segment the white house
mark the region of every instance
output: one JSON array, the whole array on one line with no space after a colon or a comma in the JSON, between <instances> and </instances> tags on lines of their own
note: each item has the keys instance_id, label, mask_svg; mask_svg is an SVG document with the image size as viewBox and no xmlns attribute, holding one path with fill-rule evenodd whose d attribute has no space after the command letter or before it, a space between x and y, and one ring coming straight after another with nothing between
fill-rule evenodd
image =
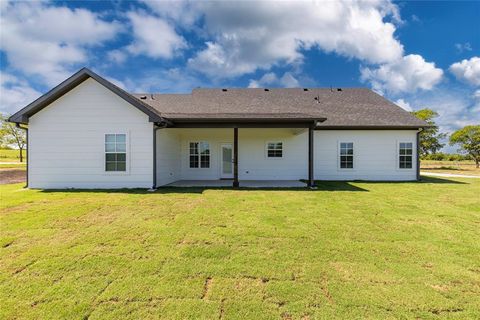
<instances>
[{"instance_id":1,"label":"white house","mask_svg":"<svg viewBox=\"0 0 480 320\"><path fill-rule=\"evenodd\" d=\"M315 180L376 180L399 181L415 180L419 179L418 136L420 130L428 125L374 92L364 88L229 89L195 89L189 94L130 94L89 70L84 68L38 99L16 113L9 120L28 130L28 187L34 188L148 188L169 185L210 185L214 182L236 186L247 186L252 183L290 181L295 186L301 180L313 187Z\"/></svg>"}]
</instances>

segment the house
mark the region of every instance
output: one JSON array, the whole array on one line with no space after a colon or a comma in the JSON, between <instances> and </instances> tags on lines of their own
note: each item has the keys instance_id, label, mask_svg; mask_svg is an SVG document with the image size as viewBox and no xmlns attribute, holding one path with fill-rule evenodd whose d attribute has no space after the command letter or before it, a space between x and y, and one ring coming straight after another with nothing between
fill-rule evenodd
<instances>
[{"instance_id":1,"label":"house","mask_svg":"<svg viewBox=\"0 0 480 320\"><path fill-rule=\"evenodd\" d=\"M428 125L379 95L366 88L221 89L194 89L190 94L130 94L88 69L83 68L46 94L11 116L9 120L28 130L28 186L32 188L148 188L169 185L222 185L245 186L266 183L270 185L302 185L300 179L313 186L315 180L369 180L406 181L419 179L418 134Z\"/></svg>"}]
</instances>

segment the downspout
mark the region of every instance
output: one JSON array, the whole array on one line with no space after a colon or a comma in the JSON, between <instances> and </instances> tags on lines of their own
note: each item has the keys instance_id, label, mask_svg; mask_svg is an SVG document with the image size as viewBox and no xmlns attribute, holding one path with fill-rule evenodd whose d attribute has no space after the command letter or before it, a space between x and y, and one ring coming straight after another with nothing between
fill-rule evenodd
<instances>
[{"instance_id":1,"label":"downspout","mask_svg":"<svg viewBox=\"0 0 480 320\"><path fill-rule=\"evenodd\" d=\"M26 134L26 147L27 145L26 154L26 183L25 188L28 188L29 186L29 153L30 155L29 148L30 150L29 141L29 135L28 128L26 127L22 127L19 123L15 123L17 128L25 130Z\"/></svg>"},{"instance_id":2,"label":"downspout","mask_svg":"<svg viewBox=\"0 0 480 320\"><path fill-rule=\"evenodd\" d=\"M165 128L168 126L168 122L160 122L157 126L154 122L153 129L153 184L151 189L149 190L154 191L155 191L157 186L157 173L156 175L157 167L157 149L156 136L157 130Z\"/></svg>"}]
</instances>

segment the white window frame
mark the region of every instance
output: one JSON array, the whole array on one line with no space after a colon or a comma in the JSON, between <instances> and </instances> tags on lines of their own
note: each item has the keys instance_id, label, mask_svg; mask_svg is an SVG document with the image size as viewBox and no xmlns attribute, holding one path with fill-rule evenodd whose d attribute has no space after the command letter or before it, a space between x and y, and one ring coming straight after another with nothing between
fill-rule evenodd
<instances>
[{"instance_id":1,"label":"white window frame","mask_svg":"<svg viewBox=\"0 0 480 320\"><path fill-rule=\"evenodd\" d=\"M396 169L400 171L414 170L415 169L416 161L416 157L414 149L415 147L415 143L412 141L407 141L409 140L405 141L397 141L397 147L396 151L397 155L396 165ZM400 145L403 143L410 143L412 146L412 152L411 156L412 160L412 164L411 168L401 168L400 165ZM405 156L407 155L403 155L401 156Z\"/></svg>"},{"instance_id":2,"label":"white window frame","mask_svg":"<svg viewBox=\"0 0 480 320\"><path fill-rule=\"evenodd\" d=\"M285 145L284 141L276 140L278 141L266 141L265 144L265 158L269 160L280 160L284 158L285 154ZM268 153L269 149L269 144L278 144L276 143L281 143L282 147L281 149L282 155L281 157L269 157ZM273 149L276 150L278 149Z\"/></svg>"},{"instance_id":3,"label":"white window frame","mask_svg":"<svg viewBox=\"0 0 480 320\"><path fill-rule=\"evenodd\" d=\"M104 132L103 137L102 135L103 141L102 139L103 161L102 165L103 167L103 173L107 175L129 175L130 173L130 136L129 132L123 131L117 131L113 132ZM124 134L125 136L126 152L125 150L126 158L126 167L125 171L107 171L106 168L106 157L107 153L118 153L116 152L107 152L105 147L106 143L106 135L110 135L108 134L116 134L114 135Z\"/></svg>"},{"instance_id":4,"label":"white window frame","mask_svg":"<svg viewBox=\"0 0 480 320\"><path fill-rule=\"evenodd\" d=\"M188 155L187 163L187 167L188 169L199 170L199 169L204 170L208 170L212 168L212 148L210 142L206 140L200 140L196 141L189 141L187 144L187 157ZM209 163L208 161L209 166L207 167L201 167L201 159L200 144L201 144L204 143L208 145L209 153ZM190 155L191 157L190 150L190 144L192 143L198 143L198 156L197 154L198 162L198 167L191 167L190 164Z\"/></svg>"},{"instance_id":5,"label":"white window frame","mask_svg":"<svg viewBox=\"0 0 480 320\"><path fill-rule=\"evenodd\" d=\"M356 145L355 141L349 140L345 141L338 141L337 146L337 169L340 171L351 171L355 170L356 166L355 153L355 145ZM341 144L343 143L350 143L353 145L352 161L352 168L342 168L341 165Z\"/></svg>"}]
</instances>

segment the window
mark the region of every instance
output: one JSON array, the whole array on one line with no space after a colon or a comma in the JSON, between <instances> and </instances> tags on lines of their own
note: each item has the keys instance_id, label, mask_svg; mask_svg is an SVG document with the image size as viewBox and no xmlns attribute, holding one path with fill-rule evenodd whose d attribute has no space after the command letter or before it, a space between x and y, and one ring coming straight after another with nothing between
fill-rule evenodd
<instances>
[{"instance_id":1,"label":"window","mask_svg":"<svg viewBox=\"0 0 480 320\"><path fill-rule=\"evenodd\" d=\"M354 158L353 151L353 143L351 142L346 143L342 142L341 144L340 142L340 168L343 169L353 169L353 156Z\"/></svg>"},{"instance_id":2,"label":"window","mask_svg":"<svg viewBox=\"0 0 480 320\"><path fill-rule=\"evenodd\" d=\"M210 168L210 150L208 142L190 142L189 147L189 158L190 168Z\"/></svg>"},{"instance_id":3,"label":"window","mask_svg":"<svg viewBox=\"0 0 480 320\"><path fill-rule=\"evenodd\" d=\"M126 134L105 134L105 171L126 171Z\"/></svg>"},{"instance_id":4,"label":"window","mask_svg":"<svg viewBox=\"0 0 480 320\"><path fill-rule=\"evenodd\" d=\"M283 156L283 143L281 142L268 142L267 145L267 157L270 158L282 158Z\"/></svg>"},{"instance_id":5,"label":"window","mask_svg":"<svg viewBox=\"0 0 480 320\"><path fill-rule=\"evenodd\" d=\"M411 143L402 142L400 143L399 144L399 168L402 169L410 169L412 168L413 158L413 144Z\"/></svg>"}]
</instances>

